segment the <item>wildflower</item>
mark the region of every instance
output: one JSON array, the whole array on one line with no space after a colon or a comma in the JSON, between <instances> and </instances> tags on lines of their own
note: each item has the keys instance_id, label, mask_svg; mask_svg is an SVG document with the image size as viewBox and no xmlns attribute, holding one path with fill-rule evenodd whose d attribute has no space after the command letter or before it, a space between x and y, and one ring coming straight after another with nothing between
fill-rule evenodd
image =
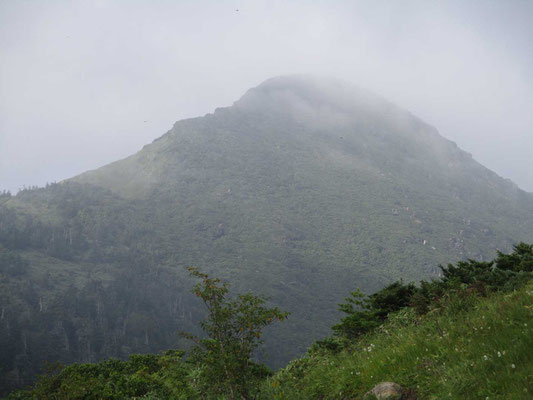
<instances>
[{"instance_id":1,"label":"wildflower","mask_svg":"<svg viewBox=\"0 0 533 400\"><path fill-rule=\"evenodd\" d=\"M488 356L486 355L484 355L483 358L486 362L488 360Z\"/></svg>"},{"instance_id":2,"label":"wildflower","mask_svg":"<svg viewBox=\"0 0 533 400\"><path fill-rule=\"evenodd\" d=\"M517 368L516 367L514 363L512 364L511 365L512 370L513 369Z\"/></svg>"},{"instance_id":3,"label":"wildflower","mask_svg":"<svg viewBox=\"0 0 533 400\"><path fill-rule=\"evenodd\" d=\"M497 352L499 359L502 355L502 354L499 350L498 353Z\"/></svg>"}]
</instances>

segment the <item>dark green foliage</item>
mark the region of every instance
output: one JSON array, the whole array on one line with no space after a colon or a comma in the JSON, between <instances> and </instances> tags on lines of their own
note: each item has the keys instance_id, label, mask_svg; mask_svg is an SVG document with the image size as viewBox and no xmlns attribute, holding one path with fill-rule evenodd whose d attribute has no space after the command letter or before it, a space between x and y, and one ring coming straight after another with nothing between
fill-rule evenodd
<instances>
[{"instance_id":1,"label":"dark green foliage","mask_svg":"<svg viewBox=\"0 0 533 400\"><path fill-rule=\"evenodd\" d=\"M28 261L23 258L18 254L12 251L7 250L0 245L0 274L6 275L8 277L16 277L24 275L28 272L29 266Z\"/></svg>"},{"instance_id":2,"label":"dark green foliage","mask_svg":"<svg viewBox=\"0 0 533 400\"><path fill-rule=\"evenodd\" d=\"M272 374L267 367L252 360L253 353L262 342L263 329L277 320L283 321L289 315L276 308L266 307L264 299L248 293L232 299L228 298L228 284L216 278L212 278L194 268L190 268L191 275L202 280L194 288L193 293L201 299L207 308L207 319L200 323L207 337L203 339L190 334L182 334L195 342L186 363L181 360L185 352L169 350L160 355L131 355L127 361L113 359L94 364L73 364L64 368L59 364L49 365L46 374L40 377L32 390L12 392L8 399L117 399L140 398L175 399L217 399L221 398L238 399L248 399L255 398L260 382Z\"/></svg>"},{"instance_id":3,"label":"dark green foliage","mask_svg":"<svg viewBox=\"0 0 533 400\"><path fill-rule=\"evenodd\" d=\"M200 324L207 335L207 339L188 334L182 334L197 344L191 351L189 361L198 368L195 385L202 394L214 399L224 396L230 399L252 399L258 386L258 382L270 375L269 369L264 365L255 363L252 359L253 352L262 342L261 336L264 328L276 320L283 321L289 314L280 311L277 307L271 308L265 307L265 300L250 293L239 295L234 299L228 298L228 284L223 282L216 278L212 278L194 268L189 268L190 274L202 281L196 284L193 293L202 300L207 309L207 319Z\"/></svg>"},{"instance_id":4,"label":"dark green foliage","mask_svg":"<svg viewBox=\"0 0 533 400\"><path fill-rule=\"evenodd\" d=\"M382 319L385 319L389 313L394 312L409 305L412 296L416 289L415 285L412 283L405 285L401 282L396 282L389 285L377 292L369 296L367 304L371 310L373 310L376 316Z\"/></svg>"},{"instance_id":5,"label":"dark green foliage","mask_svg":"<svg viewBox=\"0 0 533 400\"><path fill-rule=\"evenodd\" d=\"M498 256L496 260L497 265L499 269L506 270L510 270L516 272L524 271L525 272L533 272L533 245L529 245L522 242L514 247L514 252L511 254L505 254L498 250Z\"/></svg>"},{"instance_id":6,"label":"dark green foliage","mask_svg":"<svg viewBox=\"0 0 533 400\"><path fill-rule=\"evenodd\" d=\"M180 360L184 353L180 351L168 351L160 355L133 355L126 361L122 361L113 359L95 364L73 364L54 373L50 373L39 378L34 388L27 391L19 391L11 394L7 399L85 399L89 400L112 399L148 398L169 399L191 399L196 398L196 392L189 386L188 379L190 368Z\"/></svg>"},{"instance_id":7,"label":"dark green foliage","mask_svg":"<svg viewBox=\"0 0 533 400\"><path fill-rule=\"evenodd\" d=\"M332 353L336 353L344 349L346 344L344 339L339 336L332 337L328 337L324 339L318 340L310 347L309 352L316 352L322 349Z\"/></svg>"},{"instance_id":8,"label":"dark green foliage","mask_svg":"<svg viewBox=\"0 0 533 400\"><path fill-rule=\"evenodd\" d=\"M441 268L442 276L439 280L421 281L418 288L412 283L405 285L401 282L396 282L369 296L365 296L358 290L352 292L350 297L346 298L346 303L339 304L339 310L348 315L332 328L336 335L349 339L353 339L378 327L387 319L388 315L406 307L413 307L418 314L424 314L435 308L440 308L445 303L446 307L465 308L470 304L468 297L473 294L484 296L491 292L500 291L510 291L522 287L532 276L529 264L533 258L533 246L523 243L515 246L512 254L506 254L499 252L497 258L489 262L485 262L473 260L461 261ZM325 339L316 343L316 346L338 352L339 342Z\"/></svg>"},{"instance_id":9,"label":"dark green foliage","mask_svg":"<svg viewBox=\"0 0 533 400\"><path fill-rule=\"evenodd\" d=\"M195 331L195 323L201 318L202 312L193 302L193 296L188 294L186 289L190 282L182 281L172 269L153 263L158 258L134 248L126 252L119 244L100 254L114 254L115 265L88 263L82 253L78 253L80 260L72 260L69 252L63 260L52 256L58 249L57 244L38 253L28 250L0 248L0 395L12 389L30 384L45 361L59 361L67 365L76 361L93 362L111 357L124 358L134 352L154 352L181 345L176 333L180 328ZM14 225L0 224L7 231L15 233L12 237L22 238L16 242L18 247L35 246L21 240L34 237L30 233L33 225L26 225L26 234L17 234L21 228L15 220ZM65 246L69 246L70 236L61 236ZM54 238L56 230L42 228L40 232L49 231ZM188 318L185 322L178 320L185 312ZM91 248L97 251L101 243L97 242ZM72 234L74 244L78 236Z\"/></svg>"},{"instance_id":10,"label":"dark green foliage","mask_svg":"<svg viewBox=\"0 0 533 400\"><path fill-rule=\"evenodd\" d=\"M348 315L341 320L341 323L334 325L332 328L337 335L344 336L348 338L355 338L380 326L389 314L409 305L412 297L416 291L416 287L412 283L405 285L401 282L394 282L383 289L367 297L366 297L358 290L352 292L350 297L346 298L346 303L340 304L339 310Z\"/></svg>"}]
</instances>

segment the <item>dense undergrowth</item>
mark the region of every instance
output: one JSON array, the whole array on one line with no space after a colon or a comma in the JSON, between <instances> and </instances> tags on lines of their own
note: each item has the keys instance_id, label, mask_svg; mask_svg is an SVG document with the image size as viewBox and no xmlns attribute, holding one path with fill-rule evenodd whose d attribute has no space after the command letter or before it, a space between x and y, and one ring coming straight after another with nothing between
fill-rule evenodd
<instances>
[{"instance_id":1,"label":"dense undergrowth","mask_svg":"<svg viewBox=\"0 0 533 400\"><path fill-rule=\"evenodd\" d=\"M270 376L264 371L252 398L271 399L358 399L380 381L393 381L409 389L422 399L531 399L533 395L533 359L530 352L533 347L533 245L520 243L512 254L500 254L493 262L464 261L442 268L442 277L438 280L423 282L418 286L397 282L364 299L357 290L339 308L347 315L334 328L332 337L316 342L302 358L294 360L285 368ZM9 399L120 399L125 398L168 399L251 398L237 393L213 396L198 381L205 366L186 359L182 361L183 352L169 351L160 355L134 355L127 361L112 360L96 364L75 364L40 378L32 389L12 393Z\"/></svg>"}]
</instances>

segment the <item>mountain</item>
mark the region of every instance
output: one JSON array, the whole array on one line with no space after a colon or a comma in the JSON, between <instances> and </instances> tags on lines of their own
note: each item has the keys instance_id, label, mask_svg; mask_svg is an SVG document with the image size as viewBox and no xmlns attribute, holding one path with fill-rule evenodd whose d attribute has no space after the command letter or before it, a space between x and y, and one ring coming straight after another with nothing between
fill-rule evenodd
<instances>
[{"instance_id":1,"label":"mountain","mask_svg":"<svg viewBox=\"0 0 533 400\"><path fill-rule=\"evenodd\" d=\"M130 157L60 183L0 197L0 267L1 279L0 362L4 388L28 382L44 360L65 362L86 361L185 346L175 332L183 330L196 332L204 310L190 292L192 285L184 267L194 265L215 276L231 281L236 291L250 290L270 296L271 302L292 313L290 319L268 334L266 359L276 367L302 353L310 342L327 334L338 315L332 312L348 293L358 287L369 293L396 279L413 280L435 276L440 263L467 258L490 259L498 248L507 252L517 241L533 241L533 197L476 162L473 158L420 119L380 97L343 81L303 76L281 76L251 89L231 107L217 109L214 113L177 122L170 131Z\"/></svg>"}]
</instances>

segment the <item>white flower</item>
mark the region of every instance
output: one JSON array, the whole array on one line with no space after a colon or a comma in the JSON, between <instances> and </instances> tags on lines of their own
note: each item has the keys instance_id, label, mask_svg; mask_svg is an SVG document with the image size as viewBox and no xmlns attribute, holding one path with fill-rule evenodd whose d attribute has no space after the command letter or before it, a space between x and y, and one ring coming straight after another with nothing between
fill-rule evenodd
<instances>
[{"instance_id":1,"label":"white flower","mask_svg":"<svg viewBox=\"0 0 533 400\"><path fill-rule=\"evenodd\" d=\"M486 362L488 360L488 356L486 355L484 355L483 358Z\"/></svg>"},{"instance_id":2,"label":"white flower","mask_svg":"<svg viewBox=\"0 0 533 400\"><path fill-rule=\"evenodd\" d=\"M516 367L514 363L512 364L511 365L512 370L513 369L517 368Z\"/></svg>"},{"instance_id":3,"label":"white flower","mask_svg":"<svg viewBox=\"0 0 533 400\"><path fill-rule=\"evenodd\" d=\"M502 354L499 350L498 353L497 352L499 359L502 355Z\"/></svg>"}]
</instances>

